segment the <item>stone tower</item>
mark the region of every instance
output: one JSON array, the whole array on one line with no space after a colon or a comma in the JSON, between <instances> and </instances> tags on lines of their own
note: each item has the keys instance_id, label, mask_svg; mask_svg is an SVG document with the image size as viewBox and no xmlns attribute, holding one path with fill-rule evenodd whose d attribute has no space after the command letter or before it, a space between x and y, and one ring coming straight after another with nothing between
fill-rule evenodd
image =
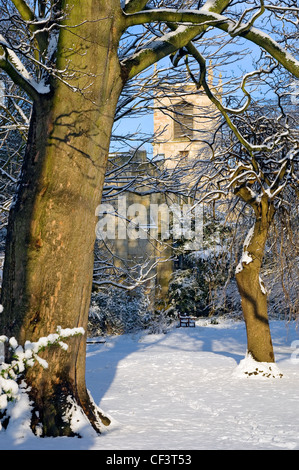
<instances>
[{"instance_id":1,"label":"stone tower","mask_svg":"<svg viewBox=\"0 0 299 470\"><path fill-rule=\"evenodd\" d=\"M212 134L219 124L219 113L206 95L202 90L197 90L194 84L187 83L183 88L182 85L172 85L169 89L169 93L166 93L164 88L163 93L157 92L154 100L154 129L155 137L153 147L153 158L164 162L165 167L170 169L175 167L178 163L187 164L195 160L198 154L204 150L211 139ZM209 80L211 86L212 78L210 75Z\"/></svg>"},{"instance_id":2,"label":"stone tower","mask_svg":"<svg viewBox=\"0 0 299 470\"><path fill-rule=\"evenodd\" d=\"M121 184L134 178L139 174L155 174L157 168L162 166L170 171L179 165L187 166L197 159L198 154L203 152L211 138L213 132L219 124L219 115L203 91L197 90L194 84L187 83L186 85L172 85L168 93L157 91L154 100L154 128L155 136L153 146L153 159L149 159L144 151L137 151L126 157L119 155L114 155L114 166L118 168L117 159L124 164L124 158L128 159L129 165L122 170ZM152 270L150 274L153 279L146 285L154 296L154 301L167 300L168 284L174 269L172 243L170 239L166 244L161 244L158 232L158 242L146 235L151 233L151 223L150 215L152 206L169 205L170 201L180 204L187 201L173 194L153 193L149 189L148 193L142 196L129 191L122 193L126 205L123 209L122 217L115 218L116 230L116 237L110 241L110 251L115 254L115 265L121 269L124 265L129 269L148 260ZM138 212L138 230L135 237L128 237L127 228L124 229L125 236L119 236L121 225L127 226L131 219L135 219ZM111 207L111 213L115 208L118 215L121 211L117 199L117 189L115 185L115 198L117 207ZM144 220L140 218L144 211ZM131 214L130 209L134 209Z\"/></svg>"}]
</instances>

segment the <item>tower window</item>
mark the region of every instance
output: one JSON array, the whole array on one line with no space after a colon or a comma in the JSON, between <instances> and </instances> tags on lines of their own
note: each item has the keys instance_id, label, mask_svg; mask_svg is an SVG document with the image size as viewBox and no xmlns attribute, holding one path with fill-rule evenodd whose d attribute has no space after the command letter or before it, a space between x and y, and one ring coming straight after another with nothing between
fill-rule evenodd
<instances>
[{"instance_id":1,"label":"tower window","mask_svg":"<svg viewBox=\"0 0 299 470\"><path fill-rule=\"evenodd\" d=\"M189 151L185 150L181 151L179 151L179 156L182 158L186 159L189 155Z\"/></svg>"},{"instance_id":2,"label":"tower window","mask_svg":"<svg viewBox=\"0 0 299 470\"><path fill-rule=\"evenodd\" d=\"M173 138L176 140L189 140L193 135L193 105L185 102L177 103L173 108L173 117L174 121L173 134Z\"/></svg>"}]
</instances>

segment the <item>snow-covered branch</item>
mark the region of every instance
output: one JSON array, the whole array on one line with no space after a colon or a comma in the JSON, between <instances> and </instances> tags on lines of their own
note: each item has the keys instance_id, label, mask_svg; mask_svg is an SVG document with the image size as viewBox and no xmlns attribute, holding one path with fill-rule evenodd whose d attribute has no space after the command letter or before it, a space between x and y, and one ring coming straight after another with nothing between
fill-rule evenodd
<instances>
[{"instance_id":1,"label":"snow-covered branch","mask_svg":"<svg viewBox=\"0 0 299 470\"><path fill-rule=\"evenodd\" d=\"M38 83L27 70L14 51L10 49L5 39L0 34L0 67L9 75L11 79L25 91L33 100L37 100L39 95L49 93L49 87L42 82Z\"/></svg>"},{"instance_id":2,"label":"snow-covered branch","mask_svg":"<svg viewBox=\"0 0 299 470\"><path fill-rule=\"evenodd\" d=\"M295 76L299 78L299 61L294 57L276 41L263 31L253 26L251 22L245 24L237 22L221 14L211 11L207 2L200 10L189 10L163 9L149 10L128 15L126 19L128 27L134 25L156 22L161 22L172 23L178 26L175 32L173 31L165 35L161 38L153 40L150 44L131 59L126 61L125 66L130 69L129 76L133 76L156 61L177 49L185 46L196 36L202 31L206 30L208 26L214 27L234 36L238 35L257 45L268 52L276 60ZM134 59L134 65L130 62Z\"/></svg>"}]
</instances>

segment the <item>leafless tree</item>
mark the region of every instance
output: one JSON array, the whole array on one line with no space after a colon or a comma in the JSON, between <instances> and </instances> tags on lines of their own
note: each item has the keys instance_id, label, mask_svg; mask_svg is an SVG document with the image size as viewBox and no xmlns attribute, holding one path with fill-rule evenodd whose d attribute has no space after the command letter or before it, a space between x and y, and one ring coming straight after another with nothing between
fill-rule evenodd
<instances>
[{"instance_id":1,"label":"leafless tree","mask_svg":"<svg viewBox=\"0 0 299 470\"><path fill-rule=\"evenodd\" d=\"M203 172L200 179L202 191L206 193L203 198L215 200L225 196L236 210L236 205L251 218L252 227L249 231L243 245L242 255L236 270L236 279L242 302L242 306L247 328L248 350L257 361L274 362L274 357L268 320L266 288L261 278L261 267L271 228L275 218L289 213L288 220L294 212L296 196L298 192L298 168L299 160L297 123L293 117L280 102L280 106L260 105L256 103L249 111L233 116L231 130L222 137L225 145L218 141L218 147L211 156L210 161L203 164ZM283 251L288 249L280 244L280 259L284 258ZM236 138L235 127L242 136L242 139ZM232 222L237 221L237 216L233 216ZM209 165L212 170L206 171Z\"/></svg>"},{"instance_id":2,"label":"leafless tree","mask_svg":"<svg viewBox=\"0 0 299 470\"><path fill-rule=\"evenodd\" d=\"M1 4L0 67L28 96L33 103L27 144L17 194L9 216L2 290L3 313L0 320L1 328L8 336L15 336L20 344L45 336L59 325L71 328L79 326L86 330L92 282L96 218L95 209L100 203L109 150L111 131L120 94L132 79L152 65L179 50L186 48L199 66L199 75L194 79L210 94L205 81L206 59L196 44L205 37L208 41L212 30L220 31L235 43L236 51L242 47L238 40L265 52L263 67L271 68L276 61L294 77L299 78L299 63L284 45L292 42L291 30L296 30L297 6L278 5L273 0L267 5L262 2L242 3L225 0L209 0L201 5L194 1L165 1L129 0L122 5L119 0L74 2L55 1L12 0ZM56 348L44 355L50 367L46 370L36 367L26 370L24 377L30 389L30 397L34 404L32 430L42 429L42 435L73 435L71 424L63 419L71 397L97 431L109 421L92 403L85 384L85 337L72 337L68 352ZM238 133L226 105L217 100L216 105L236 134ZM270 34L265 34L273 19L289 27L287 37L283 27ZM120 57L119 46L127 31L133 32L132 39L128 38L127 54ZM249 98L246 92L249 75L244 76L242 88L245 95L245 102L241 109L246 108ZM241 181L241 169L231 184ZM243 139L242 145L251 153L248 141ZM287 153L286 166L291 159Z\"/></svg>"}]
</instances>

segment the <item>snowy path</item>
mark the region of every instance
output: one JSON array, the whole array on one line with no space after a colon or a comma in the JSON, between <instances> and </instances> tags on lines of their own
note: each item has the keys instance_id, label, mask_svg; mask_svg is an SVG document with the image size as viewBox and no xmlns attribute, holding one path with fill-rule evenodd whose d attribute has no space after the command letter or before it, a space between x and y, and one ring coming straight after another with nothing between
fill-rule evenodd
<instances>
[{"instance_id":1,"label":"snowy path","mask_svg":"<svg viewBox=\"0 0 299 470\"><path fill-rule=\"evenodd\" d=\"M286 328L285 322L271 322L277 364L284 377L280 379L247 378L243 379L233 376L236 366L244 357L246 346L245 328L242 322L224 322L215 326L201 319L195 328L179 329L175 328L165 335L127 335L109 338L105 344L88 345L87 356L87 385L96 403L115 420L107 433L99 437L88 437L81 439L39 439L30 437L16 442L0 433L0 449L107 449L189 450L194 449L299 449L299 360L295 357L293 340L299 340L299 336L294 325Z\"/></svg>"}]
</instances>

